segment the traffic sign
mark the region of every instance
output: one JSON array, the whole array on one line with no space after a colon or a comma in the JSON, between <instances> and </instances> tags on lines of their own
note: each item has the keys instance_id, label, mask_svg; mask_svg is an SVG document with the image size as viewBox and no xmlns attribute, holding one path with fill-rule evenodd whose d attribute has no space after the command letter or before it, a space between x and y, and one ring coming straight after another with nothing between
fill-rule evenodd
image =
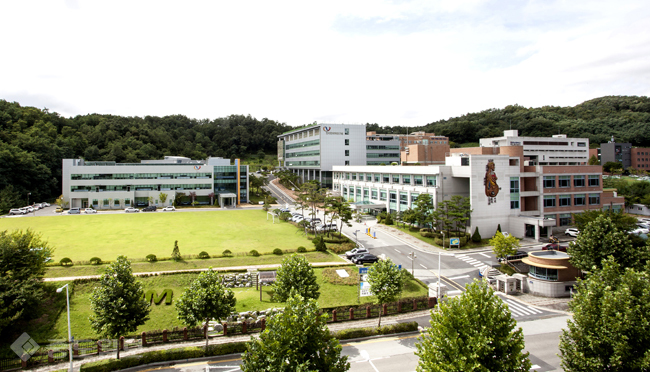
<instances>
[{"instance_id":1,"label":"traffic sign","mask_svg":"<svg viewBox=\"0 0 650 372\"><path fill-rule=\"evenodd\" d=\"M360 275L367 274L368 272L368 267L360 267L359 269L359 273Z\"/></svg>"},{"instance_id":2,"label":"traffic sign","mask_svg":"<svg viewBox=\"0 0 650 372\"><path fill-rule=\"evenodd\" d=\"M372 294L370 290L371 287L369 283L367 282L361 282L360 285L360 294L359 294L361 297L372 296Z\"/></svg>"}]
</instances>

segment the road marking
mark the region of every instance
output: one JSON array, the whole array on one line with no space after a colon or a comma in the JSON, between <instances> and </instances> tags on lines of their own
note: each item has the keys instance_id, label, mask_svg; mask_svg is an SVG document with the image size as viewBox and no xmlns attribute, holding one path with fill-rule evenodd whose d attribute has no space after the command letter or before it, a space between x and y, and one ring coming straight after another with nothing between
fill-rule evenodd
<instances>
[{"instance_id":1,"label":"road marking","mask_svg":"<svg viewBox=\"0 0 650 372\"><path fill-rule=\"evenodd\" d=\"M401 251L397 250L399 249L394 249L395 251L401 254Z\"/></svg>"},{"instance_id":2,"label":"road marking","mask_svg":"<svg viewBox=\"0 0 650 372\"><path fill-rule=\"evenodd\" d=\"M539 365L533 365L531 368L531 370L535 370L541 368Z\"/></svg>"},{"instance_id":3,"label":"road marking","mask_svg":"<svg viewBox=\"0 0 650 372\"><path fill-rule=\"evenodd\" d=\"M428 270L429 269L425 266L421 264L420 263L421 268L422 266L423 268Z\"/></svg>"},{"instance_id":4,"label":"road marking","mask_svg":"<svg viewBox=\"0 0 650 372\"><path fill-rule=\"evenodd\" d=\"M451 280L455 280L464 278L468 278L470 276L468 275L462 275L464 276L460 276L449 278Z\"/></svg>"},{"instance_id":5,"label":"road marking","mask_svg":"<svg viewBox=\"0 0 650 372\"><path fill-rule=\"evenodd\" d=\"M478 253L481 255L485 257L490 258L490 256L484 253Z\"/></svg>"},{"instance_id":6,"label":"road marking","mask_svg":"<svg viewBox=\"0 0 650 372\"><path fill-rule=\"evenodd\" d=\"M455 291L449 291L448 290L447 295L454 295L459 294L463 291L457 290L453 290Z\"/></svg>"}]
</instances>

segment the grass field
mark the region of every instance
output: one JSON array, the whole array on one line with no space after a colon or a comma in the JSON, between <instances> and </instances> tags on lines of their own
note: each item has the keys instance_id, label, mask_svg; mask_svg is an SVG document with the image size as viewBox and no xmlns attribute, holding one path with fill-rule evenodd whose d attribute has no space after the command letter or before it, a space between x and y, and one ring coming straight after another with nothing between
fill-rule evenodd
<instances>
[{"instance_id":1,"label":"grass field","mask_svg":"<svg viewBox=\"0 0 650 372\"><path fill-rule=\"evenodd\" d=\"M185 289L199 274L185 274L167 275L147 277L138 279L143 283L145 291L152 289L160 292L165 289L173 289L173 305L165 305L163 300L159 305L152 304L149 321L138 329L137 333L161 329L170 329L176 326L183 327L182 322L178 320L174 304ZM67 337L67 320L65 306L65 296L55 294L54 289L65 284L61 282L56 284L52 283L47 284L52 287L49 292L52 304L51 309L35 322L30 322L29 328L25 330L38 342ZM91 313L89 297L98 282L90 282L75 285L70 300L72 333L76 339L97 338L96 334L92 331L88 317ZM315 269L320 287L321 296L318 300L320 307L353 306L357 304L357 296L358 286L342 285L335 285L325 282L321 275L322 269ZM237 298L237 311L261 310L272 307L282 307L283 303L270 302L269 288L264 287L262 302L259 298L259 292L252 288L233 288ZM407 284L402 297L427 296L428 290L412 280ZM373 302L374 297L361 297L361 303Z\"/></svg>"},{"instance_id":2,"label":"grass field","mask_svg":"<svg viewBox=\"0 0 650 372\"><path fill-rule=\"evenodd\" d=\"M254 249L261 253L270 252L275 248L288 249L295 249L301 246L312 248L312 243L298 233L296 227L286 222L273 223L266 220L266 213L260 210L230 210L226 211L207 211L167 213L163 212L151 213L79 215L63 215L40 217L0 218L0 230L31 229L41 234L55 249L53 259L58 262L64 256L76 261L87 261L94 256L106 260L113 260L119 255L125 255L133 260L143 259L149 254L154 254L160 257L170 257L176 239L182 255L196 255L202 251L206 251L211 255L219 255L227 248L235 254L249 251Z\"/></svg>"}]
</instances>

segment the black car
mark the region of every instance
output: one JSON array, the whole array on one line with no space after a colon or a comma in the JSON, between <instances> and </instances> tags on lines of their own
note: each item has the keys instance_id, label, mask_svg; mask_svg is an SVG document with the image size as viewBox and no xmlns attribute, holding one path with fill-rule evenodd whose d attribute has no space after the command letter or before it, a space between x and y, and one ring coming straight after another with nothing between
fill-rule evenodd
<instances>
[{"instance_id":1,"label":"black car","mask_svg":"<svg viewBox=\"0 0 650 372\"><path fill-rule=\"evenodd\" d=\"M153 205L152 206L148 206L142 209L143 212L154 211L158 210L157 209L157 206Z\"/></svg>"},{"instance_id":2,"label":"black car","mask_svg":"<svg viewBox=\"0 0 650 372\"><path fill-rule=\"evenodd\" d=\"M362 254L352 258L353 263L358 264L370 263L374 263L378 261L379 259L378 257L372 254L368 253L364 254Z\"/></svg>"},{"instance_id":3,"label":"black car","mask_svg":"<svg viewBox=\"0 0 650 372\"><path fill-rule=\"evenodd\" d=\"M523 258L528 257L528 253L523 251L518 251L513 255L508 255L506 258L500 257L496 259L500 262L508 261L519 260Z\"/></svg>"},{"instance_id":4,"label":"black car","mask_svg":"<svg viewBox=\"0 0 650 372\"><path fill-rule=\"evenodd\" d=\"M563 246L557 243L551 243L544 245L542 248L542 250L557 250L563 252L567 252L567 247L565 246Z\"/></svg>"}]
</instances>

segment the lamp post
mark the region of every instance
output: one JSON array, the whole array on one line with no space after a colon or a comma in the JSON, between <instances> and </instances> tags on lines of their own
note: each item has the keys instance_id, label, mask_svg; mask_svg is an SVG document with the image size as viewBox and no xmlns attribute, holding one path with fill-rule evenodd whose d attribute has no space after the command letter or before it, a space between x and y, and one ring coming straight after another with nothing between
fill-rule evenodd
<instances>
[{"instance_id":1,"label":"lamp post","mask_svg":"<svg viewBox=\"0 0 650 372\"><path fill-rule=\"evenodd\" d=\"M412 275L414 275L414 259L418 257L416 255L412 250L412 252L408 254L408 256L412 261Z\"/></svg>"},{"instance_id":2,"label":"lamp post","mask_svg":"<svg viewBox=\"0 0 650 372\"><path fill-rule=\"evenodd\" d=\"M27 195L27 201L28 201L27 205L29 206L30 205L29 202L29 198L31 194L31 192L28 192Z\"/></svg>"},{"instance_id":3,"label":"lamp post","mask_svg":"<svg viewBox=\"0 0 650 372\"><path fill-rule=\"evenodd\" d=\"M69 297L68 284L67 284L62 287L58 288L56 291L57 293L61 293L64 287L66 290L67 309L68 331L68 335L69 353L69 357L70 363L69 372L73 372L73 364L72 343L71 331L70 322L70 318Z\"/></svg>"}]
</instances>

